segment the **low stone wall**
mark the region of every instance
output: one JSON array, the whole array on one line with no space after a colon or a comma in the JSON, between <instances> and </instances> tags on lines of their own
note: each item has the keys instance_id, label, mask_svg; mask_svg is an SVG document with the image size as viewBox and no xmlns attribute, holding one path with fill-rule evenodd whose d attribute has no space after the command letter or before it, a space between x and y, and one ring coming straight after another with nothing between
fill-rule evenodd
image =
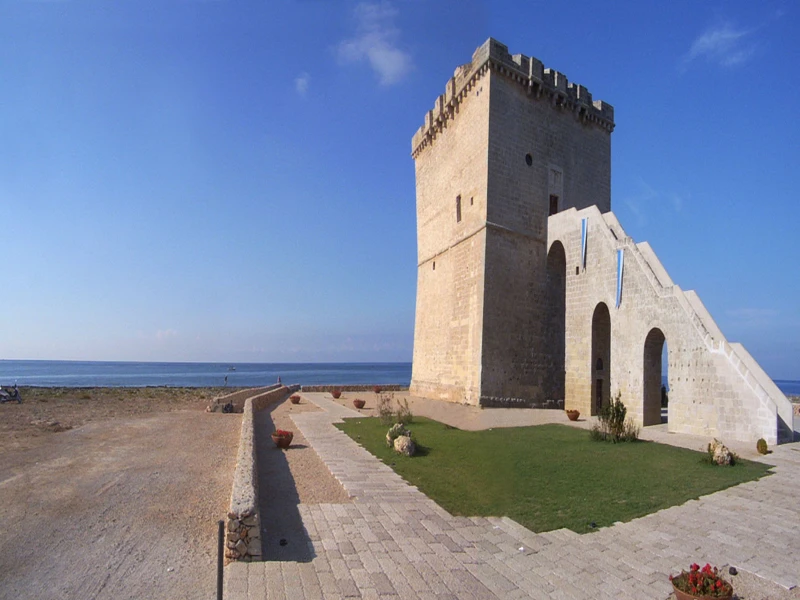
<instances>
[{"instance_id":1,"label":"low stone wall","mask_svg":"<svg viewBox=\"0 0 800 600\"><path fill-rule=\"evenodd\" d=\"M299 386L280 386L271 386L258 394L259 390L247 390L249 396L243 399L243 414L236 468L234 474L230 506L227 516L226 535L226 557L232 560L247 561L258 560L261 556L261 541L260 520L258 510L258 487L256 449L255 412L264 408L274 402L280 401L299 389Z\"/></svg>"},{"instance_id":2,"label":"low stone wall","mask_svg":"<svg viewBox=\"0 0 800 600\"><path fill-rule=\"evenodd\" d=\"M370 392L374 390L375 385L377 385L384 391L389 392L408 391L409 387L397 384L372 384L374 385L305 385L301 387L301 391L306 392L330 392L336 389L341 391L366 392Z\"/></svg>"},{"instance_id":3,"label":"low stone wall","mask_svg":"<svg viewBox=\"0 0 800 600\"><path fill-rule=\"evenodd\" d=\"M207 412L222 412L222 407L230 402L234 407L234 412L242 413L246 399L252 397L281 388L283 384L273 384L273 385L257 388L251 388L240 390L221 396L217 397L212 400L207 408Z\"/></svg>"},{"instance_id":4,"label":"low stone wall","mask_svg":"<svg viewBox=\"0 0 800 600\"><path fill-rule=\"evenodd\" d=\"M516 398L509 398L489 396L480 396L480 406L483 408L528 408L543 409L564 410L564 400L544 400L539 402L531 400Z\"/></svg>"}]
</instances>

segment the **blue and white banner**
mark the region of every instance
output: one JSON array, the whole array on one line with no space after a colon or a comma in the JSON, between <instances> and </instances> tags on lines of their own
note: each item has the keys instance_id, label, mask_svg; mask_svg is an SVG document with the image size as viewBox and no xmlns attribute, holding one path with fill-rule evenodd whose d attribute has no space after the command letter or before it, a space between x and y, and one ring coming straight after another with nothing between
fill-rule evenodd
<instances>
[{"instance_id":1,"label":"blue and white banner","mask_svg":"<svg viewBox=\"0 0 800 600\"><path fill-rule=\"evenodd\" d=\"M621 301L622 284L623 272L624 254L623 249L618 249L617 254L617 278L616 301L616 307L619 308Z\"/></svg>"},{"instance_id":2,"label":"blue and white banner","mask_svg":"<svg viewBox=\"0 0 800 600\"><path fill-rule=\"evenodd\" d=\"M588 218L582 218L581 243L581 265L583 270L587 269L586 268L586 254L587 238L588 222Z\"/></svg>"}]
</instances>

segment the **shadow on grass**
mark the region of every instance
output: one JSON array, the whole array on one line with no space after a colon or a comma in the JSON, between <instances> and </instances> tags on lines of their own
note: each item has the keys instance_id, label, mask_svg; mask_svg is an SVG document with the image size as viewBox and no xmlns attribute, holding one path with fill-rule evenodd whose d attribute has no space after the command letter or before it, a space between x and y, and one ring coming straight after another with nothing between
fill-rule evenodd
<instances>
[{"instance_id":1,"label":"shadow on grass","mask_svg":"<svg viewBox=\"0 0 800 600\"><path fill-rule=\"evenodd\" d=\"M305 528L298 508L300 501L297 489L285 453L306 446L299 444L293 444L285 451L276 447L271 438L271 434L275 428L271 413L278 405L274 405L255 413L255 437L259 495L259 512L261 521L262 561L281 561L310 562L315 556L309 535Z\"/></svg>"}]
</instances>

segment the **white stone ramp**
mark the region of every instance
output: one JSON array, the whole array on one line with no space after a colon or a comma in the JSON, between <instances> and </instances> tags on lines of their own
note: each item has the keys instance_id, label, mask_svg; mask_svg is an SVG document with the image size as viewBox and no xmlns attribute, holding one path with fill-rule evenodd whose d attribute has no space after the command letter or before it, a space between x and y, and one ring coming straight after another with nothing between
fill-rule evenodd
<instances>
[{"instance_id":1,"label":"white stone ramp","mask_svg":"<svg viewBox=\"0 0 800 600\"><path fill-rule=\"evenodd\" d=\"M762 437L771 445L793 441L800 433L794 431L791 403L741 344L729 342L695 292L682 289L674 283L647 242L635 243L626 233L613 212L601 213L596 205L579 210L570 208L548 218L548 243L561 243L567 256L576 261L582 256L582 225L587 222L588 261L578 277L567 278L566 296L571 315L567 321L567 340L574 340L566 355L567 397L587 415L589 391L576 381L590 382L595 377L584 367L592 363L591 327L594 307L613 300L618 278L618 251L625 256L621 288L621 303L614 311L615 345L611 387L620 389L630 417L638 424L657 424L660 397L652 395L652 385L645 385L643 353L646 336L657 328L669 347L669 380L670 394L668 427L670 431L716 437L753 444ZM662 386L658 379L656 391Z\"/></svg>"},{"instance_id":2,"label":"white stone ramp","mask_svg":"<svg viewBox=\"0 0 800 600\"><path fill-rule=\"evenodd\" d=\"M584 536L564 529L537 535L508 518L452 517L331 424L359 413L325 399L321 393L304 395L325 411L295 415L292 419L354 500L351 504L299 505L300 514L309 536L313 559L307 563L285 562L237 563L226 567L226 600L322 598L403 598L418 599L567 598L666 599L671 590L667 576L700 561L735 565L790 588L800 580L800 523L797 518L797 500L800 496L800 446L794 443L779 447L767 459L777 465L774 475Z\"/></svg>"}]
</instances>

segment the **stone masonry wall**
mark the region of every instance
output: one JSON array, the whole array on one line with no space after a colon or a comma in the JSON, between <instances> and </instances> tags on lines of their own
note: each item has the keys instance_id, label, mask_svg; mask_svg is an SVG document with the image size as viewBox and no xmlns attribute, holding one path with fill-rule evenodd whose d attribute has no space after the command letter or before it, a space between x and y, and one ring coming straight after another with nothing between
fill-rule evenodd
<instances>
[{"instance_id":1,"label":"stone masonry wall","mask_svg":"<svg viewBox=\"0 0 800 600\"><path fill-rule=\"evenodd\" d=\"M258 560L262 555L260 526L256 453L256 434L254 423L255 411L261 410L270 404L284 399L293 392L299 390L299 386L281 386L263 392L253 394L254 389L248 391L252 394L245 399L236 468L234 474L230 505L227 515L226 534L226 557L231 560L247 561Z\"/></svg>"},{"instance_id":2,"label":"stone masonry wall","mask_svg":"<svg viewBox=\"0 0 800 600\"><path fill-rule=\"evenodd\" d=\"M546 277L546 226L552 194L558 197L558 208L598 204L606 210L610 207L610 134L613 129L613 108L601 101L593 101L589 91L531 57L509 54L506 46L491 38L474 52L471 62L458 68L411 142L417 181L418 275L414 355L411 391L417 395L479 405L552 405L563 397L563 385L548 375L555 368L563 371L563 362L550 340Z\"/></svg>"},{"instance_id":3,"label":"stone masonry wall","mask_svg":"<svg viewBox=\"0 0 800 600\"><path fill-rule=\"evenodd\" d=\"M560 212L569 207L582 208L596 204L606 211L610 208L610 127L584 121L571 108L557 102L559 95L532 94L527 87L519 85L515 70L501 62L490 69L490 123L487 234L481 394L483 405L503 405L496 397L509 398L507 405L556 406L563 397L562 389L549 377L553 370L562 367L557 352L561 347L548 339L550 318L547 273L547 221L552 195ZM558 73L552 79L567 88L566 78Z\"/></svg>"},{"instance_id":4,"label":"stone masonry wall","mask_svg":"<svg viewBox=\"0 0 800 600\"><path fill-rule=\"evenodd\" d=\"M668 431L753 442L762 436L770 445L778 442L782 422L791 428L791 410L787 400L741 345L728 343L694 292L684 292L673 283L647 243L636 244L625 233L613 213L602 214L595 206L581 211L570 210L549 218L549 244L562 243L566 256L566 358L565 404L588 415L596 413L593 392L594 383L598 377L609 379L611 396L619 392L630 416L640 425L652 423L652 414L661 412L651 404L659 400L656 395L647 406L645 388L646 339L658 339L658 331L664 335L668 350L669 403ZM595 308L602 303L607 307L611 321L611 356L601 372L596 371L591 352L593 343L592 324ZM621 305L616 309L617 249L623 249L625 257ZM588 218L586 269L581 268L581 218Z\"/></svg>"},{"instance_id":5,"label":"stone masonry wall","mask_svg":"<svg viewBox=\"0 0 800 600\"><path fill-rule=\"evenodd\" d=\"M447 119L447 126L439 127L434 142L412 148L415 159L418 256L418 274L415 329L411 392L416 395L476 404L480 395L480 359L482 314L483 260L485 243L487 146L488 142L488 86L483 79L487 69L474 69L466 64L448 86L446 103L444 97L436 102L439 116Z\"/></svg>"}]
</instances>

